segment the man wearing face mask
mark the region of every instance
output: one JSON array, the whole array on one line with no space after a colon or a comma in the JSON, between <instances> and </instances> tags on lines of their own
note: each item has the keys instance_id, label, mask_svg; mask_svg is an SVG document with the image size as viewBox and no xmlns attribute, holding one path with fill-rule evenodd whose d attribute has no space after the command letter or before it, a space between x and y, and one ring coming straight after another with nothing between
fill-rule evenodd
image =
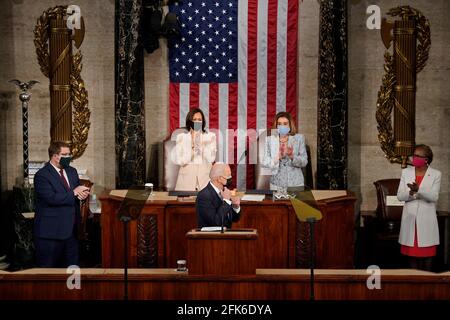
<instances>
[{"instance_id":1,"label":"man wearing face mask","mask_svg":"<svg viewBox=\"0 0 450 320\"><path fill-rule=\"evenodd\" d=\"M230 166L222 163L215 163L212 168L210 174L210 181L205 188L199 192L196 201L196 207L198 227L224 226L228 228L231 228L233 222L239 221L241 214L240 201L239 197L233 197L229 188L232 182L231 171Z\"/></svg>"},{"instance_id":2,"label":"man wearing face mask","mask_svg":"<svg viewBox=\"0 0 450 320\"><path fill-rule=\"evenodd\" d=\"M186 116L186 132L178 134L176 138L175 156L173 159L176 164L180 166L176 183L175 190L180 191L198 191L204 188L207 184L209 180L209 174L212 164L215 160L216 154L216 137L214 133L205 131L206 121L203 112L197 108L192 108Z\"/></svg>"},{"instance_id":3,"label":"man wearing face mask","mask_svg":"<svg viewBox=\"0 0 450 320\"><path fill-rule=\"evenodd\" d=\"M63 142L52 142L48 148L49 162L36 173L34 180L36 199L34 229L34 240L36 251L36 263L38 267L66 267L70 265L78 265L78 242L76 236L77 228L80 218L80 201L86 199L89 194L89 187L81 186L76 169L70 166L71 157L69 145Z\"/></svg>"},{"instance_id":4,"label":"man wearing face mask","mask_svg":"<svg viewBox=\"0 0 450 320\"><path fill-rule=\"evenodd\" d=\"M441 177L441 172L435 169L430 167L433 157L433 153L430 147L426 145L416 145L411 163L414 166L403 169L397 195L398 200L405 201L403 208L399 239L401 246L401 253L408 257L411 268L431 271L432 265L432 257L436 255L436 249L439 244L439 231L436 211L436 207L439 196Z\"/></svg>"}]
</instances>

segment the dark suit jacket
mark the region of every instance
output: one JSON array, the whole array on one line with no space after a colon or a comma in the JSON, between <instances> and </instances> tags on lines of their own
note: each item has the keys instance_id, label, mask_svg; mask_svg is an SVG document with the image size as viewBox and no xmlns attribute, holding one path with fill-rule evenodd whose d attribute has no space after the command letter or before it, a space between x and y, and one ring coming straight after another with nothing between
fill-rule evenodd
<instances>
[{"instance_id":1,"label":"dark suit jacket","mask_svg":"<svg viewBox=\"0 0 450 320\"><path fill-rule=\"evenodd\" d=\"M34 178L34 185L36 197L34 231L34 236L41 238L62 240L67 239L71 236L74 230L74 222L79 224L80 216L80 201L74 196L73 189L80 185L77 171L74 167L69 167L65 170L67 174L71 191L66 189L59 174L50 163L46 163L46 165L37 172Z\"/></svg>"},{"instance_id":2,"label":"dark suit jacket","mask_svg":"<svg viewBox=\"0 0 450 320\"><path fill-rule=\"evenodd\" d=\"M229 205L224 201L219 196L214 189L210 182L207 186L200 191L197 196L196 203L196 209L198 225L199 228L203 227L214 226L222 226L222 216L223 218L224 224L227 228L231 228L232 222L236 222L240 219L241 211L239 214L234 211L231 205Z\"/></svg>"}]
</instances>

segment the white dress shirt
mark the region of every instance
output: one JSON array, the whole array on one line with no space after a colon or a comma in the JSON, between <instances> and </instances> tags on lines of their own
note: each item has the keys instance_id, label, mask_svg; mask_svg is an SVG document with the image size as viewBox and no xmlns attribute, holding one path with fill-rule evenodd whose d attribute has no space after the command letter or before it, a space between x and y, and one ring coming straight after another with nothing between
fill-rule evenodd
<instances>
[{"instance_id":1,"label":"white dress shirt","mask_svg":"<svg viewBox=\"0 0 450 320\"><path fill-rule=\"evenodd\" d=\"M67 175L66 170L62 169L63 171L64 176L70 188L70 183ZM50 161L50 163L52 166L57 172L60 177L60 171L61 169L57 167L52 163Z\"/></svg>"}]
</instances>

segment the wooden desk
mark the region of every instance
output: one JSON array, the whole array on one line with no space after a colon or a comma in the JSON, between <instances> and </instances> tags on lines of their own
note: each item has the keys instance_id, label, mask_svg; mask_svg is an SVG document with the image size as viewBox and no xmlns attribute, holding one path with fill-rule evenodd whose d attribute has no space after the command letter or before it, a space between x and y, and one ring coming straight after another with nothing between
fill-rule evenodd
<instances>
[{"instance_id":1,"label":"wooden desk","mask_svg":"<svg viewBox=\"0 0 450 320\"><path fill-rule=\"evenodd\" d=\"M177 272L173 269L128 269L129 300L301 300L309 300L309 269L257 269L255 275L241 276L192 276L185 272ZM450 299L450 272L440 274L411 270L381 270L382 282L380 290L368 290L367 283L368 275L365 269L357 270L325 270L317 269L315 273L315 299L320 300L409 300ZM123 269L81 269L81 290L68 290L66 268L60 269L31 269L12 273L0 271L0 300L114 300L123 298Z\"/></svg>"},{"instance_id":2,"label":"wooden desk","mask_svg":"<svg viewBox=\"0 0 450 320\"><path fill-rule=\"evenodd\" d=\"M129 267L176 267L176 260L187 258L187 243L185 236L188 231L197 227L195 207L195 203L170 200L160 200L156 201L147 201L138 219L130 221L129 244ZM279 201L265 200L261 202L241 202L242 216L238 223L233 224L233 228L253 228L258 230L258 246L256 256L257 268L285 268L308 267L309 237L307 225L298 222L293 209L289 201ZM317 252L315 265L319 268L353 268L354 203L356 199L350 192L347 196L318 201L318 205L324 217L316 226ZM108 191L99 198L102 204L101 226L102 230L102 267L107 268L123 267L123 227L117 215L123 197L110 196Z\"/></svg>"}]
</instances>

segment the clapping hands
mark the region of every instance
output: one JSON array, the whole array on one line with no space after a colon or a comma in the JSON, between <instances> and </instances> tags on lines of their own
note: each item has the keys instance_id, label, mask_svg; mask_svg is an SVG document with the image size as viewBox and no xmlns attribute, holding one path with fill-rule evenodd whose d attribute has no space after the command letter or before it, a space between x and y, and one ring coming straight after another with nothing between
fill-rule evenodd
<instances>
[{"instance_id":1,"label":"clapping hands","mask_svg":"<svg viewBox=\"0 0 450 320\"><path fill-rule=\"evenodd\" d=\"M84 200L89 196L90 192L90 188L81 185L77 187L73 190L75 196L80 200Z\"/></svg>"},{"instance_id":2,"label":"clapping hands","mask_svg":"<svg viewBox=\"0 0 450 320\"><path fill-rule=\"evenodd\" d=\"M240 205L240 197L233 195L236 192L230 190L226 187L221 191L221 195L223 199L230 200L233 208L237 209Z\"/></svg>"},{"instance_id":3,"label":"clapping hands","mask_svg":"<svg viewBox=\"0 0 450 320\"><path fill-rule=\"evenodd\" d=\"M280 147L278 157L280 159L286 157L290 158L292 160L294 156L293 147L288 145L289 146L285 146L284 144L281 144Z\"/></svg>"},{"instance_id":4,"label":"clapping hands","mask_svg":"<svg viewBox=\"0 0 450 320\"><path fill-rule=\"evenodd\" d=\"M231 199L232 203L232 207L236 209L240 207L240 197L236 196L232 196Z\"/></svg>"},{"instance_id":5,"label":"clapping hands","mask_svg":"<svg viewBox=\"0 0 450 320\"><path fill-rule=\"evenodd\" d=\"M285 151L286 156L287 156L292 160L294 156L293 148L292 146L288 146L286 152Z\"/></svg>"},{"instance_id":6,"label":"clapping hands","mask_svg":"<svg viewBox=\"0 0 450 320\"><path fill-rule=\"evenodd\" d=\"M231 190L229 190L229 189L225 187L221 192L221 195L223 199L230 200L231 198Z\"/></svg>"},{"instance_id":7,"label":"clapping hands","mask_svg":"<svg viewBox=\"0 0 450 320\"><path fill-rule=\"evenodd\" d=\"M416 193L418 192L419 188L418 184L414 181L413 183L408 183L407 185L410 189L409 195L410 194L412 196Z\"/></svg>"}]
</instances>

